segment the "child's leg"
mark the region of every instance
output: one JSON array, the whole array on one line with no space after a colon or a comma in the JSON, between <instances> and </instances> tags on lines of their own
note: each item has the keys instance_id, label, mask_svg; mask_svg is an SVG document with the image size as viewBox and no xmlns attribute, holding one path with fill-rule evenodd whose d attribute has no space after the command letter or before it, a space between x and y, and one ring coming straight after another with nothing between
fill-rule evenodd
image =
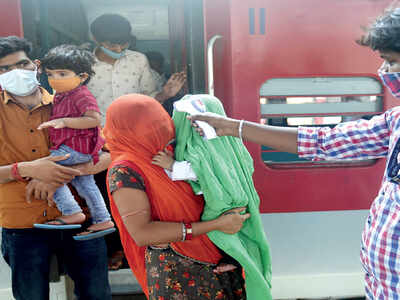
<instances>
[{"instance_id":1,"label":"child's leg","mask_svg":"<svg viewBox=\"0 0 400 300\"><path fill-rule=\"evenodd\" d=\"M102 230L115 227L112 221L109 213L105 205L104 200L94 180L94 175L84 175L75 177L71 182L80 196L85 200L88 206L94 224L87 229L95 231ZM78 152L65 145L61 145L56 151L52 151L52 155L63 155L70 154L69 158L58 162L64 165L70 165L88 162L92 160L91 155Z\"/></svg>"},{"instance_id":2,"label":"child's leg","mask_svg":"<svg viewBox=\"0 0 400 300\"><path fill-rule=\"evenodd\" d=\"M62 145L57 149L49 151L51 152L51 156L60 156L67 155L68 153L69 157L66 159L61 161L57 161L56 163L67 166L69 165L73 165L88 162L92 160L92 158L90 154L84 154L76 151L69 147L65 145Z\"/></svg>"},{"instance_id":3,"label":"child's leg","mask_svg":"<svg viewBox=\"0 0 400 300\"><path fill-rule=\"evenodd\" d=\"M93 224L102 224L106 226L101 226L100 225L98 229L92 228L89 229L98 230L113 227L114 224L111 220L111 218L99 189L95 183L93 175L76 176L71 183L76 189L79 195L84 198L88 206L91 216L93 220Z\"/></svg>"},{"instance_id":4,"label":"child's leg","mask_svg":"<svg viewBox=\"0 0 400 300\"><path fill-rule=\"evenodd\" d=\"M59 209L63 216L57 219L69 224L74 224L81 223L85 220L85 216L82 212L82 210L75 200L71 192L67 186L63 184L63 186L57 189L53 197L55 203L58 209ZM62 225L59 221L55 220L47 223L49 224L58 225Z\"/></svg>"},{"instance_id":5,"label":"child's leg","mask_svg":"<svg viewBox=\"0 0 400 300\"><path fill-rule=\"evenodd\" d=\"M68 224L82 223L86 218L77 202L75 200L69 188L65 185L57 189L53 197L58 209L60 210L63 216L58 219ZM65 145L61 145L58 149L50 151L52 156L57 156L70 155L67 159L57 162L58 164L65 165L72 165L87 162L91 160L91 156L88 154L84 154L80 153ZM55 220L47 223L57 225L61 225L59 221Z\"/></svg>"}]
</instances>

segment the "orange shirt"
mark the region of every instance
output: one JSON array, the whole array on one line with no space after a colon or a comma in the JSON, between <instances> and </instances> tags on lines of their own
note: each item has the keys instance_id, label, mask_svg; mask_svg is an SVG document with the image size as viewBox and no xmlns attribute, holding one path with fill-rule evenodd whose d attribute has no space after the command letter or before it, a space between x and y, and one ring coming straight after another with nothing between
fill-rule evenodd
<instances>
[{"instance_id":1,"label":"orange shirt","mask_svg":"<svg viewBox=\"0 0 400 300\"><path fill-rule=\"evenodd\" d=\"M9 165L16 162L31 161L49 155L49 140L47 130L37 130L38 126L49 119L51 111L52 96L42 89L42 103L32 109L28 109L17 103L4 91L0 91L0 166ZM0 184L0 227L9 228L31 228L34 223L42 223L55 218L60 215L59 211L55 208L50 208L45 201L32 199L32 203L27 203L25 199L25 191L26 183L22 182L13 181L4 184Z\"/></svg>"}]
</instances>

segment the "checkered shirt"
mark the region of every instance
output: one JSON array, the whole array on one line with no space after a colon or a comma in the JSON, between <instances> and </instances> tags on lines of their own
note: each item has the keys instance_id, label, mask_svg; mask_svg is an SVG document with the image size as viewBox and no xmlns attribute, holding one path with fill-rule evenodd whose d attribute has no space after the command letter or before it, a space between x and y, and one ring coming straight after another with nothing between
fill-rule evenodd
<instances>
[{"instance_id":1,"label":"checkered shirt","mask_svg":"<svg viewBox=\"0 0 400 300\"><path fill-rule=\"evenodd\" d=\"M400 299L400 194L399 185L390 181L385 170L380 190L371 206L369 215L366 221L362 237L360 256L365 273L365 288L367 299ZM361 120L343 123L333 128L324 127L314 128L300 127L298 133L298 148L299 156L316 161L321 160L368 159L386 157L388 161L400 137L400 108L394 108L381 115L374 117L370 120Z\"/></svg>"},{"instance_id":2,"label":"checkered shirt","mask_svg":"<svg viewBox=\"0 0 400 300\"><path fill-rule=\"evenodd\" d=\"M384 84L389 90L396 98L400 98L400 73L398 72L387 73L381 72L379 75L381 79Z\"/></svg>"}]
</instances>

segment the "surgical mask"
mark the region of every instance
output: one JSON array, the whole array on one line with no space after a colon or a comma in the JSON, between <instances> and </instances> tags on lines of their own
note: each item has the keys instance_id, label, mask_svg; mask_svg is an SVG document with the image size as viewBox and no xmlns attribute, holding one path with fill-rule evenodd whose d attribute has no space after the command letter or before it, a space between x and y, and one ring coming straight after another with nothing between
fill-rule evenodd
<instances>
[{"instance_id":1,"label":"surgical mask","mask_svg":"<svg viewBox=\"0 0 400 300\"><path fill-rule=\"evenodd\" d=\"M56 79L48 78L49 85L58 93L61 93L70 91L80 86L82 80L79 76L75 76L73 77L61 79Z\"/></svg>"},{"instance_id":2,"label":"surgical mask","mask_svg":"<svg viewBox=\"0 0 400 300\"><path fill-rule=\"evenodd\" d=\"M100 49L107 55L112 58L117 60L121 58L125 53L125 50L121 51L120 53L112 51L102 46L100 46Z\"/></svg>"},{"instance_id":3,"label":"surgical mask","mask_svg":"<svg viewBox=\"0 0 400 300\"><path fill-rule=\"evenodd\" d=\"M378 70L378 74L384 84L389 90L394 97L399 98L400 98L400 72L379 72Z\"/></svg>"},{"instance_id":4,"label":"surgical mask","mask_svg":"<svg viewBox=\"0 0 400 300\"><path fill-rule=\"evenodd\" d=\"M13 70L0 75L0 85L3 89L12 94L18 96L27 96L33 94L39 85L37 78L37 70L31 71L33 70L17 69Z\"/></svg>"}]
</instances>

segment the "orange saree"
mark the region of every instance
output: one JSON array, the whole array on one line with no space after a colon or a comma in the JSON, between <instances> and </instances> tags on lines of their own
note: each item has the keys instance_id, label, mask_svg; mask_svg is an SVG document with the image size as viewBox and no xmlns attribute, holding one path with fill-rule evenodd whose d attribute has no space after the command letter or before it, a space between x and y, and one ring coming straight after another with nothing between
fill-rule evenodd
<instances>
[{"instance_id":1,"label":"orange saree","mask_svg":"<svg viewBox=\"0 0 400 300\"><path fill-rule=\"evenodd\" d=\"M123 161L127 162L133 165L143 177L147 194L151 208L151 216L153 221L185 222L199 222L203 210L204 202L203 198L194 194L189 184L182 181L172 181L167 175L163 169L151 163L153 156L165 148L170 141L175 138L175 129L172 119L159 103L150 97L137 94L121 96L108 107L106 118L106 124L103 132L106 139L106 143L111 153L112 163L109 169ZM145 262L145 247L138 247L125 226L115 204L107 182L112 215L120 231L121 241L129 264L144 291L148 296ZM171 247L178 253L202 262L217 264L222 257L219 251L205 234L184 242L169 243Z\"/></svg>"}]
</instances>

